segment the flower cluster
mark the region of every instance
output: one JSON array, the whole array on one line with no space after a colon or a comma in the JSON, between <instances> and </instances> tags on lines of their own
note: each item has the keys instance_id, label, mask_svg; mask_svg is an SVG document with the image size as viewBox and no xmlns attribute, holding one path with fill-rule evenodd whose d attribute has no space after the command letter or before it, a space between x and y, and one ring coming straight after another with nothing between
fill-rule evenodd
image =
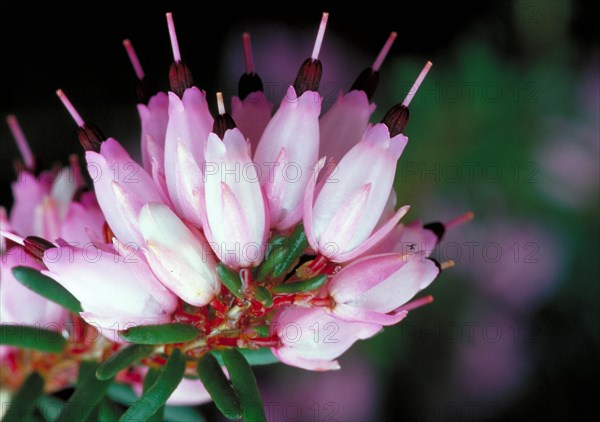
<instances>
[{"instance_id":1,"label":"flower cluster","mask_svg":"<svg viewBox=\"0 0 600 422\"><path fill-rule=\"evenodd\" d=\"M171 341L156 342L142 362L151 367L164 364L174 349L181 350L188 361L200 360L210 352L236 348L252 350L269 348L281 362L310 370L339 369L337 358L359 339L369 338L386 326L400 322L410 310L432 300L429 296L409 302L450 264L440 264L427 257L447 228L442 224L398 224L410 207L397 207L393 186L396 165L409 139L404 135L411 100L430 67L429 61L404 101L391 109L379 124L368 123L375 104L370 102L377 86L379 69L395 38L394 32L371 67L364 70L351 88L322 116L318 87L323 69L318 57L328 17L323 15L313 53L303 64L276 112L263 92L261 78L255 73L249 36L244 34L246 72L239 81L239 96L231 99L231 114L227 113L222 95L217 93L218 115L211 114L205 92L195 86L191 71L181 59L172 16L167 15L174 59L169 72L170 92L151 92L130 41L123 42L138 78L142 165L138 164L115 138L106 138L96 126L83 120L61 89L57 94L76 122L94 191L87 191L75 164L51 178L33 174L35 163L15 120L10 121L25 161L14 187L15 204L8 218L2 213L2 235L6 238L2 258L2 322L34 324L53 322L62 328L62 321L81 319L104 337L103 341L77 345L84 356L110 356L130 343L145 343L135 336L136 329L160 337L160 326L172 328L166 335L176 336L183 325L194 329ZM38 270L68 291L80 305L81 313L69 312L20 285L15 268L24 266ZM144 367L122 373L120 379L139 384Z\"/></svg>"}]
</instances>

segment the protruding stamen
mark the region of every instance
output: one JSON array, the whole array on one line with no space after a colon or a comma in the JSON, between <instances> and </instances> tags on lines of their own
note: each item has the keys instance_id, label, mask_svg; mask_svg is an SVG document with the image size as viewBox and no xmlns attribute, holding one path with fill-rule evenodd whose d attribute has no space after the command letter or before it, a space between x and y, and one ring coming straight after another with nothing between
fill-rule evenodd
<instances>
[{"instance_id":1,"label":"protruding stamen","mask_svg":"<svg viewBox=\"0 0 600 422\"><path fill-rule=\"evenodd\" d=\"M66 95L62 90L63 89L59 89L55 92L75 122L80 128L84 126L85 122L70 101Z\"/></svg>"},{"instance_id":2,"label":"protruding stamen","mask_svg":"<svg viewBox=\"0 0 600 422\"><path fill-rule=\"evenodd\" d=\"M217 99L217 103L219 115L223 115L226 113L224 101L223 97L222 92L217 92L216 95Z\"/></svg>"},{"instance_id":3,"label":"protruding stamen","mask_svg":"<svg viewBox=\"0 0 600 422\"><path fill-rule=\"evenodd\" d=\"M170 39L173 53L174 61L177 62L181 61L181 57L178 42L177 36L173 19L172 13L168 12L166 15L167 22Z\"/></svg>"},{"instance_id":4,"label":"protruding stamen","mask_svg":"<svg viewBox=\"0 0 600 422\"><path fill-rule=\"evenodd\" d=\"M82 188L85 184L85 182L82 174L78 156L75 154L71 154L69 157L70 167L72 174L73 179L77 188Z\"/></svg>"},{"instance_id":5,"label":"protruding stamen","mask_svg":"<svg viewBox=\"0 0 600 422\"><path fill-rule=\"evenodd\" d=\"M249 95L254 92L263 92L263 86L261 78L255 73L254 66L253 57L249 33L243 33L244 52L244 56L246 72L241 76L238 85L238 95L241 100L243 100Z\"/></svg>"},{"instance_id":6,"label":"protruding stamen","mask_svg":"<svg viewBox=\"0 0 600 422\"><path fill-rule=\"evenodd\" d=\"M96 126L90 123L86 123L81 117L77 111L61 89L57 89L56 93L59 98L78 126L78 138L80 143L86 151L94 151L99 152L101 144L106 138Z\"/></svg>"},{"instance_id":7,"label":"protruding stamen","mask_svg":"<svg viewBox=\"0 0 600 422\"><path fill-rule=\"evenodd\" d=\"M327 24L329 13L325 12L324 11L321 21L316 39L311 57L314 60L318 60L318 58L322 44Z\"/></svg>"},{"instance_id":8,"label":"protruding stamen","mask_svg":"<svg viewBox=\"0 0 600 422\"><path fill-rule=\"evenodd\" d=\"M25 164L28 169L34 169L35 165L35 160L29 145L20 125L15 115L8 115L6 120L9 127Z\"/></svg>"},{"instance_id":9,"label":"protruding stamen","mask_svg":"<svg viewBox=\"0 0 600 422\"><path fill-rule=\"evenodd\" d=\"M213 132L222 139L224 138L224 135L227 130L236 128L236 124L230 114L226 112L224 101L223 97L222 92L217 92L217 103L218 111L219 115L215 117L213 124Z\"/></svg>"},{"instance_id":10,"label":"protruding stamen","mask_svg":"<svg viewBox=\"0 0 600 422\"><path fill-rule=\"evenodd\" d=\"M445 270L451 268L455 266L455 262L452 260L448 260L441 263L440 264L440 268L441 270Z\"/></svg>"},{"instance_id":11,"label":"protruding stamen","mask_svg":"<svg viewBox=\"0 0 600 422\"><path fill-rule=\"evenodd\" d=\"M444 225L446 229L450 229L454 228L471 220L474 218L474 214L471 210L455 218L444 224Z\"/></svg>"},{"instance_id":12,"label":"protruding stamen","mask_svg":"<svg viewBox=\"0 0 600 422\"><path fill-rule=\"evenodd\" d=\"M143 69L132 44L128 38L123 41L123 45L127 53L132 66L136 75L139 80L143 80L145 76Z\"/></svg>"},{"instance_id":13,"label":"protruding stamen","mask_svg":"<svg viewBox=\"0 0 600 422\"><path fill-rule=\"evenodd\" d=\"M397 36L397 32L391 32L386 42L373 63L371 67L374 71L379 71L379 70L390 50Z\"/></svg>"},{"instance_id":14,"label":"protruding stamen","mask_svg":"<svg viewBox=\"0 0 600 422\"><path fill-rule=\"evenodd\" d=\"M247 32L243 34L244 54L246 73L250 74L254 73L254 68L253 57L250 38L250 34Z\"/></svg>"},{"instance_id":15,"label":"protruding stamen","mask_svg":"<svg viewBox=\"0 0 600 422\"><path fill-rule=\"evenodd\" d=\"M428 61L425 65L414 83L407 95L402 104L407 108L413 99L421 84L424 79L429 71L432 65L432 61Z\"/></svg>"},{"instance_id":16,"label":"protruding stamen","mask_svg":"<svg viewBox=\"0 0 600 422\"><path fill-rule=\"evenodd\" d=\"M417 299L406 304L397 309L396 312L405 311L411 311L426 305L432 303L434 299L433 296L429 295L422 298Z\"/></svg>"}]
</instances>

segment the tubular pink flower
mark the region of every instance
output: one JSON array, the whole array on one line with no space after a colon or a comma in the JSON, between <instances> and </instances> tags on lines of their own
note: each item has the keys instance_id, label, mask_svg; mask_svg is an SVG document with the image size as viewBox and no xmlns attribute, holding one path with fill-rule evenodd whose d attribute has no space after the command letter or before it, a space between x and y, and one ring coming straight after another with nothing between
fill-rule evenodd
<instances>
[{"instance_id":1,"label":"tubular pink flower","mask_svg":"<svg viewBox=\"0 0 600 422\"><path fill-rule=\"evenodd\" d=\"M361 90L353 90L346 94L340 93L336 102L320 119L320 148L319 157L325 156L328 159L332 159L335 163L339 163L342 157L355 145L359 142L369 123L369 118L375 109L375 104L370 104L365 92Z\"/></svg>"},{"instance_id":2,"label":"tubular pink flower","mask_svg":"<svg viewBox=\"0 0 600 422\"><path fill-rule=\"evenodd\" d=\"M177 307L177 298L161 284L147 265L134 254L126 253L122 256L94 248L78 248L66 245L45 251L43 260L48 270L41 272L54 279L73 294L81 303L83 310L81 317L90 324L96 324L105 329L121 330L130 326L166 323L171 320L171 315Z\"/></svg>"},{"instance_id":3,"label":"tubular pink flower","mask_svg":"<svg viewBox=\"0 0 600 422\"><path fill-rule=\"evenodd\" d=\"M253 267L260 263L263 259L269 228L266 206L259 183L257 167L250 158L248 144L239 130L234 129L226 131L222 142L214 133L209 136L206 150L205 185L205 206L204 229L211 246L222 262L234 268Z\"/></svg>"},{"instance_id":4,"label":"tubular pink flower","mask_svg":"<svg viewBox=\"0 0 600 422\"><path fill-rule=\"evenodd\" d=\"M418 251L424 251L426 256L430 256L434 250L438 240L438 238L433 231L425 228L420 220L417 220L405 225L398 225L392 230L388 236L373 248L366 252L370 255L380 254L388 252L407 253L414 253Z\"/></svg>"},{"instance_id":5,"label":"tubular pink flower","mask_svg":"<svg viewBox=\"0 0 600 422\"><path fill-rule=\"evenodd\" d=\"M37 206L41 203L43 198L49 195L52 187L52 176L50 172L44 172L37 177L28 171L21 171L18 176L18 179L12 183L12 189L14 200L14 204L11 210L9 219L13 230L17 233L28 235L44 235L40 230L40 226L37 227L37 231L34 232L34 222L36 218L36 212Z\"/></svg>"},{"instance_id":6,"label":"tubular pink flower","mask_svg":"<svg viewBox=\"0 0 600 422\"><path fill-rule=\"evenodd\" d=\"M94 183L95 191L99 204L111 229L121 243L141 245L143 241L136 223L139 210L145 204L149 202L161 202L161 196L152 179L140 165L135 162L118 142L111 138L101 144L100 154L89 150L85 153L90 175Z\"/></svg>"},{"instance_id":7,"label":"tubular pink flower","mask_svg":"<svg viewBox=\"0 0 600 422\"><path fill-rule=\"evenodd\" d=\"M293 87L289 87L286 95L282 101L280 107L267 126L260 140L254 156L254 161L261 166L261 182L267 198L270 215L271 226L280 230L284 230L293 226L301 220L301 208L305 189L313 173L313 168L318 159L319 141L319 128L318 117L320 113L322 99L318 93L311 91L307 91L298 98Z\"/></svg>"},{"instance_id":8,"label":"tubular pink flower","mask_svg":"<svg viewBox=\"0 0 600 422\"><path fill-rule=\"evenodd\" d=\"M428 286L438 275L440 271L434 262L426 258L424 251L415 254L402 254L392 253L370 256L358 260L350 264L333 277L327 286L330 295L335 303L331 311L336 317L350 321L356 321L382 325L394 325L405 317L406 311L396 311L417 293Z\"/></svg>"},{"instance_id":9,"label":"tubular pink flower","mask_svg":"<svg viewBox=\"0 0 600 422\"><path fill-rule=\"evenodd\" d=\"M216 273L216 262L211 250L203 236L199 231L193 228L188 228L167 205L156 203L145 204L139 215L139 225L146 244L143 251L153 272L158 276L162 284L185 301L196 306L203 306L211 302L220 289L220 282Z\"/></svg>"},{"instance_id":10,"label":"tubular pink flower","mask_svg":"<svg viewBox=\"0 0 600 422\"><path fill-rule=\"evenodd\" d=\"M98 205L95 194L88 192L82 194L80 201L76 202L71 202L60 231L60 237L70 244L83 247L91 243L89 237L88 233L93 233L97 235L102 234L104 222L104 216Z\"/></svg>"},{"instance_id":11,"label":"tubular pink flower","mask_svg":"<svg viewBox=\"0 0 600 422\"><path fill-rule=\"evenodd\" d=\"M408 210L407 206L401 208L385 223L378 228L378 222L385 209L392 190L397 161L408 140L403 134L390 138L388 128L382 124L377 124L366 131L361 141L344 156L338 165L337 170L329 174L315 200L314 198L315 182L316 177L313 177L305 192L304 209L304 224L311 247L335 262L344 262L359 256L384 238Z\"/></svg>"},{"instance_id":12,"label":"tubular pink flower","mask_svg":"<svg viewBox=\"0 0 600 422\"><path fill-rule=\"evenodd\" d=\"M213 119L208 109L205 92L193 87L185 90L182 100L173 92L169 92L169 120L166 133L164 166L167 186L170 198L176 211L187 220L200 227L202 223L201 219L203 203L204 190L201 167L204 161L204 152L208 136L212 130Z\"/></svg>"},{"instance_id":13,"label":"tubular pink flower","mask_svg":"<svg viewBox=\"0 0 600 422\"><path fill-rule=\"evenodd\" d=\"M272 349L273 353L283 362L289 365L316 371L335 370L341 368L335 359L351 347L357 340L371 337L381 329L380 325L357 322L350 322L338 319L330 315L322 308L304 308L293 306L289 306L279 310L273 318L271 325L271 335L277 335L281 342L280 346Z\"/></svg>"},{"instance_id":14,"label":"tubular pink flower","mask_svg":"<svg viewBox=\"0 0 600 422\"><path fill-rule=\"evenodd\" d=\"M231 103L232 117L235 122L237 127L250 142L252 153L255 151L263 133L271 118L273 109L273 104L268 100L263 92L259 91L255 91L242 100L236 96L232 97Z\"/></svg>"},{"instance_id":15,"label":"tubular pink flower","mask_svg":"<svg viewBox=\"0 0 600 422\"><path fill-rule=\"evenodd\" d=\"M141 139L142 161L144 167L149 174L152 174L152 161L155 157L164 170L164 150L167 127L169 116L168 112L169 108L169 98L165 93L160 92L151 97L147 104L138 104L137 107L141 123ZM153 147L147 144L153 141L157 148L153 152ZM160 151L161 155L156 154Z\"/></svg>"}]
</instances>

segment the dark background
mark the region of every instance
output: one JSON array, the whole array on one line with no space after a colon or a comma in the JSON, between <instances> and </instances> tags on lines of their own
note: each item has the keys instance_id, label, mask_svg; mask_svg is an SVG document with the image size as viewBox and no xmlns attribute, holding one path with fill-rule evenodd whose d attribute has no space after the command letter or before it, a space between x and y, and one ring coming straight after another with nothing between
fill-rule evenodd
<instances>
[{"instance_id":1,"label":"dark background","mask_svg":"<svg viewBox=\"0 0 600 422\"><path fill-rule=\"evenodd\" d=\"M59 87L65 90L82 115L136 151L139 126L135 105L134 76L121 44L123 38L131 38L147 74L165 90L171 54L164 13L173 11L182 55L194 73L197 84L209 92L209 100L217 89L234 91L238 77L224 70L228 55L225 46L243 30L256 31L274 23L299 38L315 32L323 9L331 13L322 55L327 73L328 41L334 37L359 58L341 84L348 84L374 56L391 29L400 35L383 70L381 87L375 99L381 106L377 112L402 99L398 81L410 81L419 65L429 58L436 64L429 81L443 85L458 81L491 80L503 87L534 83L534 101L529 105L522 102L454 101L448 98L432 103L415 101L408 133L415 142L402 158L424 163L430 160L489 161L491 156L507 165L515 160L538 162L534 152L548 144L556 122L565 147L574 143L573 133L592 122L592 167L598 168L598 83L582 88L581 82L598 71L597 25L591 2L559 0L476 2L475 3L414 1L389 3L365 2L354 8L346 2L290 2L267 5L250 2L238 7L228 2L211 2L211 11L202 9L201 2L66 2L3 1L0 5L2 58L0 114L15 113L43 167L58 161L65 163L70 152L81 152L75 136L75 126L53 93ZM524 241L535 240L544 258L536 263L537 278L553 278L553 287L521 308L482 291L486 278L506 273L506 292L528 282L529 273L479 262L464 262L462 272L449 272L431 289L437 302L411 316L411 326L424 327L425 339L396 326L341 359L342 366L353 368L353 362L375 362L365 369L375 374L376 383L367 383L361 368L354 379L336 376L340 383L326 383L328 374L310 374L280 366L258 371L261 388L280 401L297 399L298 392L317 391L320 384L343 392L350 385L357 387L340 404L339 420L359 420L363 416L347 415L352 401L363 404L360 386L375 392L367 410L371 420L522 420L527 419L570 420L598 413L594 386L598 387L600 337L598 263L598 181L597 171L584 180L595 184L585 201L569 206L548 198L538 188L548 179L540 172L540 183L525 186L479 180L474 183L424 182L398 186L417 216L447 219L466 208L474 210L478 218L462 238L471 239L515 229L502 245L512 245L511 236L538 230ZM479 357L483 352L426 333L449 322L486 321L482 318L527 326L527 347L496 349L479 371L457 373L457 357L467 349ZM19 155L5 124L0 126L0 204L11 204L10 181L14 179L12 160ZM470 396L460 390L469 379L481 379L498 384L498 391ZM576 104L580 95L588 95L595 103L586 111ZM301 63L296 59L311 50L290 52L290 70ZM327 412L318 418L306 409L300 420L326 420ZM511 371L522 375L506 385L500 385ZM523 365L505 359L509 354L526 360ZM294 80L294 71L286 70L282 82ZM552 254L549 241L554 235L556 253ZM485 369L498 367L500 372L490 375ZM201 408L205 414L213 415L211 406ZM575 159L573 172L584 167ZM315 397L321 407L328 399ZM544 275L543 269L552 268L550 275Z\"/></svg>"}]
</instances>

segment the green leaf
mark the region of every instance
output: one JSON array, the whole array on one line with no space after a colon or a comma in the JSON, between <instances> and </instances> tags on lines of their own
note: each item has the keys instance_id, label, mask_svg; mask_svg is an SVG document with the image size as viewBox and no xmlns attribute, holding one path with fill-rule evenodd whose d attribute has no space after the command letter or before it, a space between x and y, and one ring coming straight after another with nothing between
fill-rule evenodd
<instances>
[{"instance_id":1,"label":"green leaf","mask_svg":"<svg viewBox=\"0 0 600 422\"><path fill-rule=\"evenodd\" d=\"M250 365L255 366L261 366L268 365L281 362L275 357L270 348L260 348L256 350L239 348L237 350L244 356ZM225 365L220 350L214 350L210 352L215 356L220 365ZM268 330L267 333L265 336L268 336Z\"/></svg>"},{"instance_id":2,"label":"green leaf","mask_svg":"<svg viewBox=\"0 0 600 422\"><path fill-rule=\"evenodd\" d=\"M242 282L239 274L228 267L222 263L218 263L216 269L221 281L230 292L239 299L243 299L244 297L242 286Z\"/></svg>"},{"instance_id":3,"label":"green leaf","mask_svg":"<svg viewBox=\"0 0 600 422\"><path fill-rule=\"evenodd\" d=\"M37 409L46 421L56 421L62 410L64 406L65 402L62 400L53 396L41 396L37 402Z\"/></svg>"},{"instance_id":4,"label":"green leaf","mask_svg":"<svg viewBox=\"0 0 600 422\"><path fill-rule=\"evenodd\" d=\"M66 341L61 334L57 332L30 326L9 324L2 324L0 327L0 344L14 346L27 349L32 349L49 353L59 353L63 351Z\"/></svg>"},{"instance_id":5,"label":"green leaf","mask_svg":"<svg viewBox=\"0 0 600 422\"><path fill-rule=\"evenodd\" d=\"M276 266L280 263L289 252L285 246L278 246L273 249L272 253L270 253L259 267L255 276L256 281L262 281L270 274L274 271Z\"/></svg>"},{"instance_id":6,"label":"green leaf","mask_svg":"<svg viewBox=\"0 0 600 422\"><path fill-rule=\"evenodd\" d=\"M285 254L275 267L273 271L273 276L278 277L287 273L308 246L308 242L304 230L303 224L299 223L296 227L293 233L288 239L286 243L287 254Z\"/></svg>"},{"instance_id":7,"label":"green leaf","mask_svg":"<svg viewBox=\"0 0 600 422\"><path fill-rule=\"evenodd\" d=\"M127 407L132 406L130 405L139 399L139 398L135 393L130 385L124 384L114 383L110 385L110 386L107 392L107 395L110 399Z\"/></svg>"},{"instance_id":8,"label":"green leaf","mask_svg":"<svg viewBox=\"0 0 600 422\"><path fill-rule=\"evenodd\" d=\"M153 325L147 325L132 327L127 330L119 332L120 337L129 342L140 344L168 344L188 342L193 340L198 336L199 332L197 329L190 325L182 323L169 323L171 324Z\"/></svg>"},{"instance_id":9,"label":"green leaf","mask_svg":"<svg viewBox=\"0 0 600 422\"><path fill-rule=\"evenodd\" d=\"M175 348L169 358L166 364L155 381L149 389L144 393L142 397L131 406L119 420L125 422L134 420L137 422L147 421L162 407L179 384L183 377L186 365L186 360L180 349Z\"/></svg>"},{"instance_id":10,"label":"green leaf","mask_svg":"<svg viewBox=\"0 0 600 422\"><path fill-rule=\"evenodd\" d=\"M39 271L30 267L18 266L12 269L13 275L20 283L26 287L51 301L56 303L62 306L71 312L75 313L79 313L83 311L80 302L66 289L53 279L44 275Z\"/></svg>"},{"instance_id":11,"label":"green leaf","mask_svg":"<svg viewBox=\"0 0 600 422\"><path fill-rule=\"evenodd\" d=\"M34 412L39 399L43 393L44 379L36 372L32 372L27 378L12 399L5 415L2 421L30 421L34 420Z\"/></svg>"},{"instance_id":12,"label":"green leaf","mask_svg":"<svg viewBox=\"0 0 600 422\"><path fill-rule=\"evenodd\" d=\"M149 355L154 351L155 347L151 345L137 344L132 344L120 350L116 353L100 364L96 370L96 375L99 380L106 380L112 378L120 371L139 361L141 359Z\"/></svg>"},{"instance_id":13,"label":"green leaf","mask_svg":"<svg viewBox=\"0 0 600 422\"><path fill-rule=\"evenodd\" d=\"M98 380L95 375L96 366L95 362L88 362L80 363L80 368L81 374L78 378L77 385L74 392L66 403L57 422L85 421L96 408L104 396L112 380Z\"/></svg>"},{"instance_id":14,"label":"green leaf","mask_svg":"<svg viewBox=\"0 0 600 422\"><path fill-rule=\"evenodd\" d=\"M162 371L151 367L144 378L143 387L143 391L142 396L147 393L147 392L155 383ZM163 405L151 416L148 419L149 422L161 422L163 419L165 406Z\"/></svg>"},{"instance_id":15,"label":"green leaf","mask_svg":"<svg viewBox=\"0 0 600 422\"><path fill-rule=\"evenodd\" d=\"M307 292L311 291L316 290L323 286L327 280L327 274L322 274L311 278L301 281L290 283L285 283L277 286L272 289L274 293L288 293Z\"/></svg>"},{"instance_id":16,"label":"green leaf","mask_svg":"<svg viewBox=\"0 0 600 422\"><path fill-rule=\"evenodd\" d=\"M261 422L266 422L266 416L256 380L251 367L242 354L236 349L226 349L222 351L223 360L230 376L231 383L237 392L239 397L242 411L242 416L244 421Z\"/></svg>"},{"instance_id":17,"label":"green leaf","mask_svg":"<svg viewBox=\"0 0 600 422\"><path fill-rule=\"evenodd\" d=\"M267 308L272 306L273 304L273 298L271 292L263 286L257 285L254 292L256 300L258 300L263 306L267 307Z\"/></svg>"},{"instance_id":18,"label":"green leaf","mask_svg":"<svg viewBox=\"0 0 600 422\"><path fill-rule=\"evenodd\" d=\"M172 406L169 405L165 406L164 421L167 422L205 422L205 418L193 407L187 406Z\"/></svg>"},{"instance_id":19,"label":"green leaf","mask_svg":"<svg viewBox=\"0 0 600 422\"><path fill-rule=\"evenodd\" d=\"M212 354L208 353L199 360L197 369L199 377L217 407L226 418L234 420L239 419L242 415L239 398L236 392L231 385L216 358Z\"/></svg>"}]
</instances>

